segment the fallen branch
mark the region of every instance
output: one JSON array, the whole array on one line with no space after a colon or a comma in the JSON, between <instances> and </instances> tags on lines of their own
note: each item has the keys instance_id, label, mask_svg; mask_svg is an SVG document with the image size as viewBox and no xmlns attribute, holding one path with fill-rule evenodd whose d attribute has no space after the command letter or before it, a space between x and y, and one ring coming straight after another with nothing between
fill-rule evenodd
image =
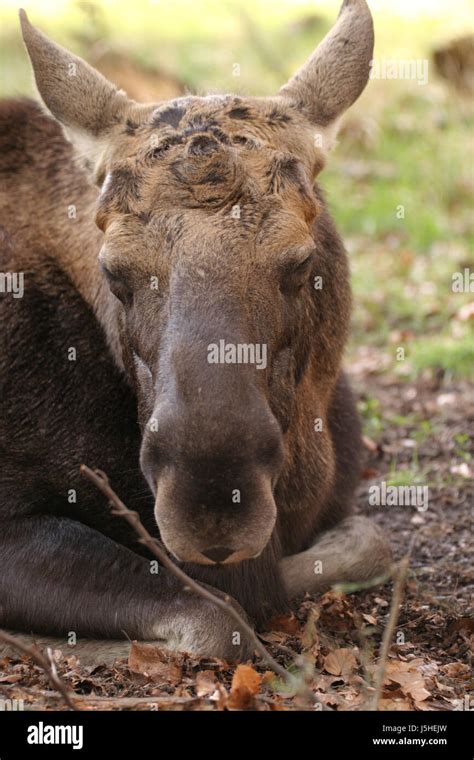
<instances>
[{"instance_id":1,"label":"fallen branch","mask_svg":"<svg viewBox=\"0 0 474 760\"><path fill-rule=\"evenodd\" d=\"M117 708L124 709L132 709L146 705L150 705L157 709L161 707L171 707L174 705L186 705L199 704L203 698L196 696L177 696L169 695L162 697L153 696L151 697L125 697L121 696L115 697L91 696L87 695L82 698L83 703L90 709L95 707L100 710Z\"/></svg>"},{"instance_id":2,"label":"fallen branch","mask_svg":"<svg viewBox=\"0 0 474 760\"><path fill-rule=\"evenodd\" d=\"M416 533L412 538L406 555L399 561L390 608L388 621L383 636L379 659L379 663L375 677L373 697L370 701L368 709L376 711L378 708L382 692L388 656L394 632L398 619L399 612L403 597L406 576L408 569L411 555L416 538Z\"/></svg>"},{"instance_id":3,"label":"fallen branch","mask_svg":"<svg viewBox=\"0 0 474 760\"><path fill-rule=\"evenodd\" d=\"M15 650L31 658L45 673L54 689L60 693L68 706L73 710L78 710L83 709L78 706L78 701L75 694L59 676L50 653L46 656L36 645L28 646L24 644L15 637L0 629L0 640L4 642Z\"/></svg>"},{"instance_id":4,"label":"fallen branch","mask_svg":"<svg viewBox=\"0 0 474 760\"><path fill-rule=\"evenodd\" d=\"M232 606L230 597L226 595L222 598L218 597L189 576L170 559L160 541L150 535L141 521L138 513L129 509L122 501L110 485L106 474L99 470L93 470L85 465L81 465L81 471L109 500L113 514L124 518L134 529L139 536L140 543L145 544L158 561L179 579L183 585L205 600L213 604L231 616L242 629L257 651L275 673L283 679L288 686L293 687L298 686L298 680L286 670L278 664L258 638L252 628Z\"/></svg>"}]
</instances>

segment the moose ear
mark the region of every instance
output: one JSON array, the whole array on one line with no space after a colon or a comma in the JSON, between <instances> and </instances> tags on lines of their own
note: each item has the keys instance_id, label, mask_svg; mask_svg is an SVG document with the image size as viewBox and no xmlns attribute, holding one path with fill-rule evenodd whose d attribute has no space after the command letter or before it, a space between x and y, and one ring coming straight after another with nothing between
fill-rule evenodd
<instances>
[{"instance_id":1,"label":"moose ear","mask_svg":"<svg viewBox=\"0 0 474 760\"><path fill-rule=\"evenodd\" d=\"M31 62L38 90L45 104L52 114L56 118L64 125L67 134L78 150L90 163L96 163L103 151L108 133L112 127L125 118L125 114L133 103L124 92L119 90L97 71L81 59L50 40L38 30L30 24L25 12L22 8L19 12L23 37Z\"/></svg>"},{"instance_id":2,"label":"moose ear","mask_svg":"<svg viewBox=\"0 0 474 760\"><path fill-rule=\"evenodd\" d=\"M324 128L331 127L346 110L350 107L363 91L368 81L373 53L374 38L372 16L365 0L344 0L336 23L307 61L280 91L280 95L298 105L313 124Z\"/></svg>"}]
</instances>

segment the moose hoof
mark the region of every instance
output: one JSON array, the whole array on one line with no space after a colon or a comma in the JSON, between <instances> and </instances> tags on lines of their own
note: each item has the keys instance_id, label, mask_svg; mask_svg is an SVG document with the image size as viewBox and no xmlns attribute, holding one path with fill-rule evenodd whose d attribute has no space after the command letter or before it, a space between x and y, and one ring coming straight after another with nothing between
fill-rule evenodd
<instances>
[{"instance_id":1,"label":"moose hoof","mask_svg":"<svg viewBox=\"0 0 474 760\"><path fill-rule=\"evenodd\" d=\"M248 637L234 618L226 611L207 601L188 598L187 603L169 625L168 630L164 630L161 622L155 627L155 638L163 642L164 646L170 649L189 652L203 656L217 657L228 661L245 660L252 656L253 649ZM243 620L247 622L246 614L235 600L231 600L227 603L238 611Z\"/></svg>"}]
</instances>

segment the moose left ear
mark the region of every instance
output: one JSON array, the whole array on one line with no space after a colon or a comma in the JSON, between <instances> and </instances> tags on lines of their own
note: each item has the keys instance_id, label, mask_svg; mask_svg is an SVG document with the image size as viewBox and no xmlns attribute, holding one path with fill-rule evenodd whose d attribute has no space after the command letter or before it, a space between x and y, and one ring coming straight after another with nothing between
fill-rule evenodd
<instances>
[{"instance_id":1,"label":"moose left ear","mask_svg":"<svg viewBox=\"0 0 474 760\"><path fill-rule=\"evenodd\" d=\"M313 124L325 128L330 127L350 107L363 91L368 81L373 53L374 39L372 16L365 0L344 0L336 23L309 59L280 91L280 95L298 105Z\"/></svg>"},{"instance_id":2,"label":"moose left ear","mask_svg":"<svg viewBox=\"0 0 474 760\"><path fill-rule=\"evenodd\" d=\"M20 10L19 14L24 40L32 65L38 90L45 104L53 115L64 125L68 136L81 154L92 164L98 160L109 137L110 129L125 119L125 115L135 103L86 62L50 40L30 23L24 10Z\"/></svg>"}]
</instances>

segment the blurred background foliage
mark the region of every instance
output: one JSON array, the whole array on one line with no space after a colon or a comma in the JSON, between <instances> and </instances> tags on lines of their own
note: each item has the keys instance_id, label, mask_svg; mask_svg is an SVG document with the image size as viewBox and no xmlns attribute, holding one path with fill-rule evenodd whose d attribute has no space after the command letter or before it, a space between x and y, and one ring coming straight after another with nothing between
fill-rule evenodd
<instances>
[{"instance_id":1,"label":"blurred background foliage","mask_svg":"<svg viewBox=\"0 0 474 760\"><path fill-rule=\"evenodd\" d=\"M466 0L369 0L376 26L376 59L429 59L429 79L425 87L412 80L374 80L346 116L331 161L320 179L351 256L355 296L354 327L348 362L375 373L388 372L404 377L474 376L474 292L455 293L452 289L452 273L474 268L472 199L474 187L473 137L474 115L472 107L474 64L472 4ZM189 91L197 93L228 91L260 95L274 93L304 60L333 23L341 3L335 0L41 0L24 0L31 21L58 42L81 55L137 100L158 100ZM30 68L21 42L17 15L18 1L0 0L0 95L34 95ZM405 347L405 361L397 361L397 347ZM241 74L235 77L235 64L239 64Z\"/></svg>"}]
</instances>

